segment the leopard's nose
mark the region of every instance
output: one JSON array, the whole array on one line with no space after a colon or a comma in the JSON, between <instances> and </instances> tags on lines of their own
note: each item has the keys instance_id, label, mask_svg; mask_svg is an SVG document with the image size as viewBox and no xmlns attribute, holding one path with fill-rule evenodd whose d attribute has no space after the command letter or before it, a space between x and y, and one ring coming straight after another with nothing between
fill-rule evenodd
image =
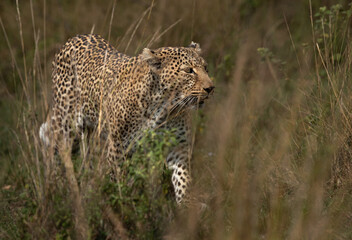
<instances>
[{"instance_id":1,"label":"leopard's nose","mask_svg":"<svg viewBox=\"0 0 352 240\"><path fill-rule=\"evenodd\" d=\"M209 94L212 92L215 87L213 86L211 86L203 89Z\"/></svg>"}]
</instances>

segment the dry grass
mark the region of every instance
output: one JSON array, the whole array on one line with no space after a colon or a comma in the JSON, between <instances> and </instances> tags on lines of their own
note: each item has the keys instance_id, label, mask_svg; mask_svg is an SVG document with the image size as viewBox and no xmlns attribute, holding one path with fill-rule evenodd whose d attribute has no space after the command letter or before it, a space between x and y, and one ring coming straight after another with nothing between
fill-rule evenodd
<instances>
[{"instance_id":1,"label":"dry grass","mask_svg":"<svg viewBox=\"0 0 352 240\"><path fill-rule=\"evenodd\" d=\"M96 1L55 2L44 1L0 2L0 22L3 33L0 38L1 117L0 152L2 167L0 171L1 202L0 239L107 239L124 238L208 239L352 239L351 152L351 107L352 103L351 64L351 5L341 0L342 9L318 9L325 5L332 6L330 1L216 1L201 0L187 1ZM192 162L193 185L191 194L195 203L186 209L176 209L170 205L167 197L156 205L150 204L144 219L135 217L127 207L114 199L123 199L122 190L107 191L105 179L107 170L104 162L103 145L99 139L90 141L90 155L71 156L67 153L59 159L51 152L45 152L39 141L38 130L46 115L50 104L50 63L59 47L71 36L89 32L99 33L120 50L132 55L140 53L143 47L175 46L186 45L193 40L200 43L216 85L216 95L195 118L195 144ZM140 209L133 205L136 214ZM92 164L92 171L86 166Z\"/></svg>"}]
</instances>

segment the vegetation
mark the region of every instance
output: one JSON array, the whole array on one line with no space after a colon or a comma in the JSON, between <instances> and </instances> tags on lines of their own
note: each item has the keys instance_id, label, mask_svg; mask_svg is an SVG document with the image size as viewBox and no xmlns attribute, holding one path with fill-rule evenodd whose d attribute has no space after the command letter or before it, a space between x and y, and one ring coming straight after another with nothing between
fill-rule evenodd
<instances>
[{"instance_id":1,"label":"vegetation","mask_svg":"<svg viewBox=\"0 0 352 240\"><path fill-rule=\"evenodd\" d=\"M348 1L310 0L306 1L272 0L231 0L127 1L45 1L16 1L2 0L0 4L0 79L0 160L0 239L291 239L352 239L352 163L351 157L352 61L351 26L352 4ZM160 135L148 131L139 143L136 153L115 164L120 173L115 181L109 178L109 169L104 158L104 141L98 138L81 142L81 151L56 156L45 151L39 140L38 131L47 114L51 97L51 62L61 45L69 38L77 34L90 32L99 33L119 50L131 55L139 54L144 47L185 46L193 40L200 43L216 86L214 97L194 117L195 138L192 160L193 185L191 191L192 204L185 207L175 207L170 182L170 173L165 166L165 151L176 143L172 131Z\"/></svg>"}]
</instances>

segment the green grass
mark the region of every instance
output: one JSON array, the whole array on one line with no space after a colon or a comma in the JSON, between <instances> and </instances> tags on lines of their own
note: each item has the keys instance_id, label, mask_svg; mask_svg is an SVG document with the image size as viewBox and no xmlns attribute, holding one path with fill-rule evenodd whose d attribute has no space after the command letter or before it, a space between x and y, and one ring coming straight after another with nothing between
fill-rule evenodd
<instances>
[{"instance_id":1,"label":"green grass","mask_svg":"<svg viewBox=\"0 0 352 240\"><path fill-rule=\"evenodd\" d=\"M12 1L0 1L1 32L0 37L0 160L0 239L6 239L237 239L351 239L352 194L351 127L352 88L351 23L352 5L345 1L263 1L234 1L182 0L178 1L84 1L21 1L18 6ZM173 143L174 136L169 131L160 136L150 131L141 141L136 153L119 165L121 173L115 181L110 180L104 156L104 143L94 138L90 143L91 152L87 157L83 151L54 158L44 150L39 141L38 130L49 109L51 94L51 61L60 47L70 36L91 32L97 33L108 39L117 49L130 55L139 54L143 47L178 46L188 45L193 40L200 43L216 86L215 96L194 117L195 144L193 149L191 198L194 204L182 208L176 207L169 179L170 174L164 165L165 152ZM66 170L72 159L73 172ZM76 181L70 181L71 173Z\"/></svg>"}]
</instances>

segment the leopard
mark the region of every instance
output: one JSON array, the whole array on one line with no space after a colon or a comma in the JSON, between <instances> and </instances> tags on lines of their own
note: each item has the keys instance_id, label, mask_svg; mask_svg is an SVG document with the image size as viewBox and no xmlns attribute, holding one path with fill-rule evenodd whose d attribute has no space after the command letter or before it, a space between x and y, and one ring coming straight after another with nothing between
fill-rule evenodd
<instances>
[{"instance_id":1,"label":"leopard","mask_svg":"<svg viewBox=\"0 0 352 240\"><path fill-rule=\"evenodd\" d=\"M102 37L95 34L82 34L69 39L56 54L52 64L52 103L46 121L40 126L39 133L41 140L46 147L52 146L59 150L71 146L75 138L82 136L86 129L95 129L106 138L107 143L106 160L111 164L122 161L128 149L133 153L133 149L146 130L160 131L165 130L170 130L174 132L177 143L165 156L165 164L171 171L170 175L176 202L182 204L187 195L191 181L190 170L190 160L192 153L192 112L203 106L204 102L213 94L215 86L208 73L207 63L202 56L202 51L198 43L192 42L188 47L162 47L153 49L145 48L137 56L132 56L119 52Z\"/></svg>"}]
</instances>

